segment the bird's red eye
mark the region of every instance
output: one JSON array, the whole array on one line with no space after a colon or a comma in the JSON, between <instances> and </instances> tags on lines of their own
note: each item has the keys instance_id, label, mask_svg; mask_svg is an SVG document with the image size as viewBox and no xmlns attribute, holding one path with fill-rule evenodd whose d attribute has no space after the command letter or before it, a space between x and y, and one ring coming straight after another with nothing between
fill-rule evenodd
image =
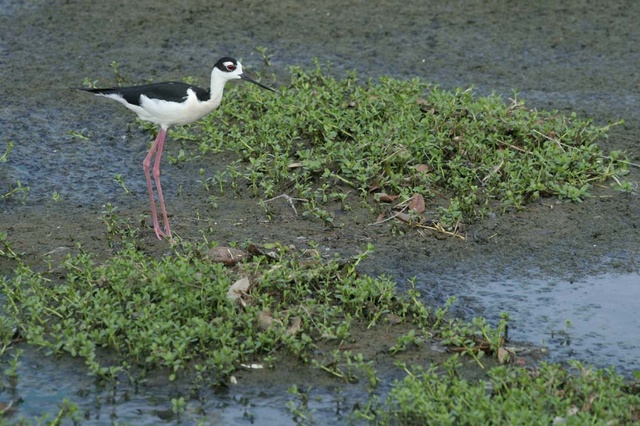
<instances>
[{"instance_id":1,"label":"bird's red eye","mask_svg":"<svg viewBox=\"0 0 640 426\"><path fill-rule=\"evenodd\" d=\"M227 64L226 65L226 69L229 71L233 71L237 68L235 64L231 63Z\"/></svg>"}]
</instances>

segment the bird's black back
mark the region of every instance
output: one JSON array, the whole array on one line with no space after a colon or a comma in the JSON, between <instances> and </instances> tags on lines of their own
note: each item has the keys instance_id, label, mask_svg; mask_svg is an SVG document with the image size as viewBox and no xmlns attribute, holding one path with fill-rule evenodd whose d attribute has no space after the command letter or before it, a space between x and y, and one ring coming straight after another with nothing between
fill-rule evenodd
<instances>
[{"instance_id":1,"label":"bird's black back","mask_svg":"<svg viewBox=\"0 0 640 426\"><path fill-rule=\"evenodd\" d=\"M195 93L199 101L203 102L210 99L210 91L196 86L181 82L163 82L137 86L106 88L83 88L79 89L93 93L107 95L113 94L122 96L127 103L140 106L141 102L140 97L144 95L152 99L156 99L179 103L184 101L187 96L187 90L190 89Z\"/></svg>"}]
</instances>

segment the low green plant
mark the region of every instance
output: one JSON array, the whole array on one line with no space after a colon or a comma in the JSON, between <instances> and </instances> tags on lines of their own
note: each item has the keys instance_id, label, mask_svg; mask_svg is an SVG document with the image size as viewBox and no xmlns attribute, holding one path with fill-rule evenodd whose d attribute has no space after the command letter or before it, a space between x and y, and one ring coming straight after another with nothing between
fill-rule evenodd
<instances>
[{"instance_id":1,"label":"low green plant","mask_svg":"<svg viewBox=\"0 0 640 426\"><path fill-rule=\"evenodd\" d=\"M117 241L126 240L131 241L135 241L139 234L139 230L132 227L127 219L123 219L117 214L118 208L110 203L106 203L105 209L101 213L101 217L106 227L108 241L111 246ZM145 223L143 219L141 223ZM124 181L121 182L124 186Z\"/></svg>"},{"instance_id":2,"label":"low green plant","mask_svg":"<svg viewBox=\"0 0 640 426\"><path fill-rule=\"evenodd\" d=\"M7 232L0 232L0 256L2 256L10 259L19 260L21 256L13 250L11 242L9 240Z\"/></svg>"},{"instance_id":3,"label":"low green plant","mask_svg":"<svg viewBox=\"0 0 640 426\"><path fill-rule=\"evenodd\" d=\"M114 180L121 186L125 193L126 194L130 194L131 192L127 187L125 183L126 179L127 178L123 175L119 173L118 173L114 176Z\"/></svg>"},{"instance_id":4,"label":"low green plant","mask_svg":"<svg viewBox=\"0 0 640 426\"><path fill-rule=\"evenodd\" d=\"M110 64L113 73L117 83L119 86L124 84L127 80L121 73L119 69L119 65L116 61L112 61Z\"/></svg>"},{"instance_id":5,"label":"low green plant","mask_svg":"<svg viewBox=\"0 0 640 426\"><path fill-rule=\"evenodd\" d=\"M292 419L296 425L310 425L314 424L313 419L313 414L315 410L308 408L309 400L309 393L310 389L306 390L306 391L299 389L297 385L293 385L286 391L297 399L295 400L291 400L287 402L287 407L292 415Z\"/></svg>"},{"instance_id":6,"label":"low green plant","mask_svg":"<svg viewBox=\"0 0 640 426\"><path fill-rule=\"evenodd\" d=\"M271 66L271 59L273 55L269 54L267 54L267 48L262 46L260 46L255 49L260 53L260 54L263 60L265 66Z\"/></svg>"},{"instance_id":7,"label":"low green plant","mask_svg":"<svg viewBox=\"0 0 640 426\"><path fill-rule=\"evenodd\" d=\"M404 80L382 77L378 80L361 80L354 71L339 80L330 76L329 71L316 64L316 68L308 71L297 67L291 68L291 83L276 95L230 86L228 99L219 108L191 129L199 136L201 153L229 149L237 154L243 170L242 175L255 195L268 198L292 187L292 196L311 200L304 208L323 221L328 220L321 206L337 199L344 205L351 197L359 195L375 208L372 192L395 194L406 200L418 192L432 205L440 223L448 227L480 218L488 212L523 208L530 201L549 196L575 201L585 199L594 183L612 179L619 188L629 187L620 177L627 172L628 159L619 150L605 154L596 142L605 138L612 124L599 126L576 115L530 109L515 94L507 103L498 95L476 96L471 89L442 90L420 79ZM236 97L241 97L242 108L237 107Z\"/></svg>"},{"instance_id":8,"label":"low green plant","mask_svg":"<svg viewBox=\"0 0 640 426\"><path fill-rule=\"evenodd\" d=\"M2 356L6 353L12 342L15 332L15 325L9 318L0 315L0 359L2 359Z\"/></svg>"},{"instance_id":9,"label":"low green plant","mask_svg":"<svg viewBox=\"0 0 640 426\"><path fill-rule=\"evenodd\" d=\"M410 347L414 346L415 347L419 346L423 339L416 335L416 331L413 329L408 332L400 336L396 339L396 343L390 349L391 354L397 354L395 353L406 351Z\"/></svg>"},{"instance_id":10,"label":"low green plant","mask_svg":"<svg viewBox=\"0 0 640 426\"><path fill-rule=\"evenodd\" d=\"M19 359L23 351L21 350L16 350L11 359L9 360L8 365L3 372L5 377L11 380L17 381L18 376L18 368L20 363Z\"/></svg>"},{"instance_id":11,"label":"low green plant","mask_svg":"<svg viewBox=\"0 0 640 426\"><path fill-rule=\"evenodd\" d=\"M119 251L111 257L98 259L80 249L80 254L67 257L61 266L66 271L61 275L56 271L56 285L52 285L46 273L37 272L20 262L11 278L3 278L0 287L6 301L3 305L5 319L16 326L28 343L46 348L50 355L67 354L84 359L89 372L101 380L113 380L123 376L162 368L173 381L186 370L196 371L202 382L215 383L223 381L242 363L258 359L272 365L275 348L291 353L302 362L308 362L349 382L365 377L370 382L377 382L374 369L360 354L334 350L335 361L317 360L316 349L320 341L330 342L336 347L351 338L351 328L356 323L369 328L377 326L389 315L406 319L420 328L398 339L399 345L414 343L440 335L456 344L473 340L458 333L478 333L476 329L446 322L434 323L435 318L414 293L404 295L397 291L391 278L358 275L357 266L373 249L373 245L347 262L338 258L323 261L314 247L306 254L278 244L266 247L270 253L277 253L278 259L260 256L231 270L209 260L208 253L216 244L176 244L171 254L156 260L138 249L134 233L127 223L121 224L113 207L108 205L103 217L111 235L118 237ZM227 294L232 283L243 277L252 277L253 284L242 307L233 302ZM485 324L479 329L490 334L495 333Z\"/></svg>"},{"instance_id":12,"label":"low green plant","mask_svg":"<svg viewBox=\"0 0 640 426\"><path fill-rule=\"evenodd\" d=\"M375 321L380 312L402 305L394 298L391 281L357 277L354 271L336 260L325 263L318 258L314 267L304 267L293 253L283 256L278 268L272 269L262 260L245 264L241 273L258 278L251 293L252 303L239 310L226 294L238 274L206 259L208 246L180 245L172 255L157 261L137 250L125 224L123 229L110 205L104 219L112 233L121 234L122 250L112 257L98 262L88 253L66 258L64 280L51 287L48 277L23 265L18 266L12 279L4 278L0 286L6 298L5 314L14 321L29 344L46 347L51 355L65 353L84 358L90 372L102 379L113 379L134 365L145 370L164 368L173 380L193 361L198 361L201 370L215 379L224 380L240 363L254 357L269 356L276 346L284 347L304 361L309 361L316 340L324 335L338 340L347 338L353 316L365 321ZM260 312L271 312L274 326L261 330L256 321ZM301 326L293 332L274 324L287 324L298 320ZM117 357L108 362L100 354L105 348Z\"/></svg>"},{"instance_id":13,"label":"low green plant","mask_svg":"<svg viewBox=\"0 0 640 426\"><path fill-rule=\"evenodd\" d=\"M567 424L635 424L640 416L640 396L625 389L623 378L611 369L597 370L587 367L576 361L571 362L571 369L566 369L556 364L542 363L539 369L512 368L501 366L489 370L486 380L474 381L466 380L456 373L459 366L455 358L451 358L445 365L426 368L404 366L407 376L395 382L385 401L367 405L363 410L356 410L354 417L368 420L374 424L386 425L397 424L527 424L534 425Z\"/></svg>"},{"instance_id":14,"label":"low green plant","mask_svg":"<svg viewBox=\"0 0 640 426\"><path fill-rule=\"evenodd\" d=\"M17 198L24 202L30 189L30 186L24 186L20 180L16 180L15 182L9 182L9 188L0 192L0 199L4 199ZM11 140L7 145L4 153L0 157L0 163L6 163L15 145Z\"/></svg>"},{"instance_id":15,"label":"low green plant","mask_svg":"<svg viewBox=\"0 0 640 426\"><path fill-rule=\"evenodd\" d=\"M183 396L178 398L173 398L171 399L172 407L172 412L178 416L178 417L184 413L186 408L186 402Z\"/></svg>"},{"instance_id":16,"label":"low green plant","mask_svg":"<svg viewBox=\"0 0 640 426\"><path fill-rule=\"evenodd\" d=\"M16 197L20 199L21 201L25 201L30 188L29 186L24 186L19 179L14 183L10 183L8 191L5 193L0 195L0 198L7 199Z\"/></svg>"},{"instance_id":17,"label":"low green plant","mask_svg":"<svg viewBox=\"0 0 640 426\"><path fill-rule=\"evenodd\" d=\"M11 142L8 142L6 149L5 147L5 151L0 157L0 163L6 163L8 159L8 157L12 150L15 145L14 142L10 141Z\"/></svg>"}]
</instances>

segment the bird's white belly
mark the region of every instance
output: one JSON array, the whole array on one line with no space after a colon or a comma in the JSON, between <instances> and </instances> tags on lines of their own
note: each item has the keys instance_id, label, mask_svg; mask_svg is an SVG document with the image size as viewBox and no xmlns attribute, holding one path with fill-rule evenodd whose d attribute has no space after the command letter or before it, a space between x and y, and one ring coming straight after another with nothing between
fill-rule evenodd
<instances>
[{"instance_id":1,"label":"bird's white belly","mask_svg":"<svg viewBox=\"0 0 640 426\"><path fill-rule=\"evenodd\" d=\"M165 127L183 125L191 123L201 118L216 108L218 106L211 101L205 102L199 102L196 96L190 93L186 100L181 103L170 102L162 100L148 98L145 96L141 96L141 106L129 106L138 114L141 119L155 123Z\"/></svg>"}]
</instances>

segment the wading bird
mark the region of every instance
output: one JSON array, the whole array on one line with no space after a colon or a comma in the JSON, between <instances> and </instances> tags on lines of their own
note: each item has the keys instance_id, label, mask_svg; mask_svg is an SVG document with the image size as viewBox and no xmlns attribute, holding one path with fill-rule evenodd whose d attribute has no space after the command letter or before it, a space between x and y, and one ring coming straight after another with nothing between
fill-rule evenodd
<instances>
[{"instance_id":1,"label":"wading bird","mask_svg":"<svg viewBox=\"0 0 640 426\"><path fill-rule=\"evenodd\" d=\"M242 64L232 57L223 57L216 62L211 73L210 89L208 90L182 82L166 82L127 87L101 88L85 88L79 89L115 100L134 112L143 120L151 122L160 126L160 130L150 150L142 162L148 187L155 234L161 240L165 237L172 238L160 181L160 165L166 133L169 127L190 124L216 109L221 102L225 85L228 81L238 79L253 83L266 90L276 91L261 84L244 74ZM155 202L151 178L151 164L153 158L153 176L157 191L165 229L160 228Z\"/></svg>"}]
</instances>

